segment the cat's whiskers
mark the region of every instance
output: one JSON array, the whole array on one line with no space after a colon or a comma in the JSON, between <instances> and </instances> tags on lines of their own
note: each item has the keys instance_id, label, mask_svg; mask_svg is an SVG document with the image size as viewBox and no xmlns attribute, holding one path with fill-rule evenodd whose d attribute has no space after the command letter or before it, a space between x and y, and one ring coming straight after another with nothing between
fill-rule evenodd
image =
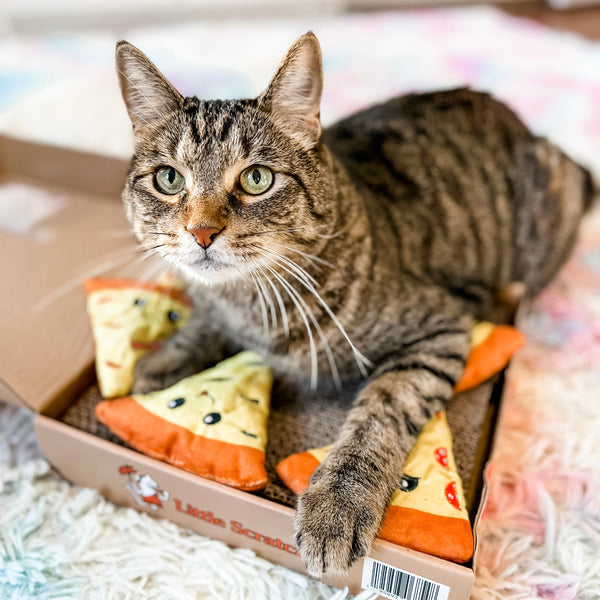
<instances>
[{"instance_id":1,"label":"cat's whiskers","mask_svg":"<svg viewBox=\"0 0 600 600\"><path fill-rule=\"evenodd\" d=\"M271 317L271 323L274 330L277 326L277 316L275 306L273 302L272 298L268 290L264 284L261 275L265 275L262 273L255 273L257 282L260 287L264 297L267 303Z\"/></svg>"},{"instance_id":2,"label":"cat's whiskers","mask_svg":"<svg viewBox=\"0 0 600 600\"><path fill-rule=\"evenodd\" d=\"M285 264L295 272L297 276L302 278L305 282L313 286L318 285L316 279L309 274L303 269L294 261L280 253L274 250L266 248L263 248L263 252L268 255L277 259L284 264Z\"/></svg>"},{"instance_id":3,"label":"cat's whiskers","mask_svg":"<svg viewBox=\"0 0 600 600\"><path fill-rule=\"evenodd\" d=\"M345 232L345 228L340 228L337 232L330 234L322 234L316 233L315 235L318 237L329 240L337 238Z\"/></svg>"},{"instance_id":4,"label":"cat's whiskers","mask_svg":"<svg viewBox=\"0 0 600 600\"><path fill-rule=\"evenodd\" d=\"M256 237L264 235L272 234L285 233L293 233L301 231L305 231L305 228L286 228L286 229L262 231L253 233L242 234L237 237L244 239L245 238Z\"/></svg>"},{"instance_id":5,"label":"cat's whiskers","mask_svg":"<svg viewBox=\"0 0 600 600\"><path fill-rule=\"evenodd\" d=\"M336 362L333 353L326 337L313 312L299 292L295 289L291 283L287 281L273 270L271 270L284 287L289 289L301 304L308 315L320 338L329 363L330 369L335 386L338 391L341 391L342 387Z\"/></svg>"},{"instance_id":6,"label":"cat's whiskers","mask_svg":"<svg viewBox=\"0 0 600 600\"><path fill-rule=\"evenodd\" d=\"M309 339L309 343L311 355L311 372L310 383L311 389L315 390L317 388L318 378L318 359L316 346L311 328L310 327L306 314L301 304L295 296L301 297L297 293L294 295L295 290L286 282L284 278L273 269L266 262L261 262L261 265L267 269L281 284L296 307L301 318L306 328Z\"/></svg>"},{"instance_id":7,"label":"cat's whiskers","mask_svg":"<svg viewBox=\"0 0 600 600\"><path fill-rule=\"evenodd\" d=\"M279 291L273 282L264 271L262 266L258 266L258 271L261 272L266 281L268 282L272 289L274 293L279 306L282 320L282 324L285 336L289 339L289 322L287 312L285 305Z\"/></svg>"},{"instance_id":8,"label":"cat's whiskers","mask_svg":"<svg viewBox=\"0 0 600 600\"><path fill-rule=\"evenodd\" d=\"M258 283L256 274L253 272L250 273L253 282L257 291L257 297L259 301L262 316L263 324L263 329L266 336L268 336L269 332L269 323L267 311L266 304L261 291L260 287Z\"/></svg>"},{"instance_id":9,"label":"cat's whiskers","mask_svg":"<svg viewBox=\"0 0 600 600\"><path fill-rule=\"evenodd\" d=\"M156 255L165 260L167 252L163 252L158 251L162 248L167 248L172 249L172 245L165 243L158 243L152 246L144 244L140 245L141 250L148 256ZM166 232L145 232L147 233L151 233L155 235L165 235L171 237L174 235Z\"/></svg>"},{"instance_id":10,"label":"cat's whiskers","mask_svg":"<svg viewBox=\"0 0 600 600\"><path fill-rule=\"evenodd\" d=\"M102 273L118 267L122 268L142 260L141 256L131 256L132 253L139 253L139 248L125 247L107 253L103 258L107 259L102 262L94 264L92 260L83 264L81 269L68 281L58 287L48 294L32 307L32 312L40 312L44 310L53 303L80 286L87 279L97 276ZM107 258L117 254L118 258ZM130 254L122 257L123 253L128 253Z\"/></svg>"},{"instance_id":11,"label":"cat's whiskers","mask_svg":"<svg viewBox=\"0 0 600 600\"><path fill-rule=\"evenodd\" d=\"M298 281L310 292L314 295L330 317L350 346L353 352L356 363L363 377L367 377L368 373L366 367L372 367L373 365L355 346L348 335L337 317L320 295L313 284L310 282L315 280L298 265L289 259L286 259L285 263L278 260L277 254L270 251L266 251L271 253L272 261ZM294 264L294 271L286 267L290 262ZM302 275L298 275L295 271L302 273Z\"/></svg>"},{"instance_id":12,"label":"cat's whiskers","mask_svg":"<svg viewBox=\"0 0 600 600\"><path fill-rule=\"evenodd\" d=\"M173 265L164 261L160 254L156 253L145 253L142 259L146 266L143 273L140 274L140 277L149 281L155 281L160 275L164 275L166 273L172 273Z\"/></svg>"},{"instance_id":13,"label":"cat's whiskers","mask_svg":"<svg viewBox=\"0 0 600 600\"><path fill-rule=\"evenodd\" d=\"M312 263L316 262L332 269L337 269L336 265L317 256L307 253L295 248L282 244L276 243L272 243L272 245L290 251L297 253Z\"/></svg>"}]
</instances>

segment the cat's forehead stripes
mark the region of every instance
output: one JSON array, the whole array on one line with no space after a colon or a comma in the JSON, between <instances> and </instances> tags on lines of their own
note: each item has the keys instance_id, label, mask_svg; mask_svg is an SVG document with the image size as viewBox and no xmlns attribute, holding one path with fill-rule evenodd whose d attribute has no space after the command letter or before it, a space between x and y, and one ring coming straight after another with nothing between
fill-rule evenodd
<instances>
[{"instance_id":1,"label":"cat's forehead stripes","mask_svg":"<svg viewBox=\"0 0 600 600\"><path fill-rule=\"evenodd\" d=\"M182 112L184 116L183 123L188 130L197 154L205 154L219 150L219 153L229 153L233 150L241 154L249 149L248 133L255 119L256 110L252 110L254 102L249 100L219 100L201 101L194 97L185 99Z\"/></svg>"}]
</instances>

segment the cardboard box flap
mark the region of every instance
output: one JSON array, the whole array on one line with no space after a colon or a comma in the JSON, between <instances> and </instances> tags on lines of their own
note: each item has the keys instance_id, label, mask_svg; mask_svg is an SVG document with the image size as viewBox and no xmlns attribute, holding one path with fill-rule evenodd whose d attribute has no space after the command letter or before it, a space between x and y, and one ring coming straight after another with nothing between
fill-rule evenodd
<instances>
[{"instance_id":1,"label":"cardboard box flap","mask_svg":"<svg viewBox=\"0 0 600 600\"><path fill-rule=\"evenodd\" d=\"M91 276L118 273L138 256L120 200L120 195L127 167L127 162L0 137L0 269L2 290L0 297L0 399L22 404L44 414L51 404L53 414L63 408L54 400L75 386L89 371L93 356L93 346L81 282Z\"/></svg>"}]
</instances>

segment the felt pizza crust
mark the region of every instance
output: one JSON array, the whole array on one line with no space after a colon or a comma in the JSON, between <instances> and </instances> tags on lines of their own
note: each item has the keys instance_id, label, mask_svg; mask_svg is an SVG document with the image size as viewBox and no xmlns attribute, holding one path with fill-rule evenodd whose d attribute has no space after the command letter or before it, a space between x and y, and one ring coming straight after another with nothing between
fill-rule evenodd
<instances>
[{"instance_id":1,"label":"felt pizza crust","mask_svg":"<svg viewBox=\"0 0 600 600\"><path fill-rule=\"evenodd\" d=\"M486 321L477 323L471 333L471 348L462 377L454 388L454 392L458 393L477 386L507 366L513 354L525 344L525 337L519 330L514 327L506 325L497 325Z\"/></svg>"},{"instance_id":2,"label":"felt pizza crust","mask_svg":"<svg viewBox=\"0 0 600 600\"><path fill-rule=\"evenodd\" d=\"M264 465L272 376L271 372L258 355L252 352L244 352L220 363L216 367L182 380L170 388L145 395L137 395L98 403L95 416L117 435L134 448L148 455L207 478L244 490L262 489L268 481Z\"/></svg>"},{"instance_id":3,"label":"felt pizza crust","mask_svg":"<svg viewBox=\"0 0 600 600\"><path fill-rule=\"evenodd\" d=\"M169 285L140 282L126 279L89 279L84 284L96 351L96 368L99 387L103 396L108 398L122 396L130 392L133 382L135 364L140 357L157 348L161 341L185 325L192 311L192 303L188 296L179 288Z\"/></svg>"},{"instance_id":4,"label":"felt pizza crust","mask_svg":"<svg viewBox=\"0 0 600 600\"><path fill-rule=\"evenodd\" d=\"M333 444L329 445L318 449L312 449L299 453L291 455L283 460L277 465L276 470L279 477L286 486L298 496L308 487L311 475L315 470L325 459Z\"/></svg>"}]
</instances>

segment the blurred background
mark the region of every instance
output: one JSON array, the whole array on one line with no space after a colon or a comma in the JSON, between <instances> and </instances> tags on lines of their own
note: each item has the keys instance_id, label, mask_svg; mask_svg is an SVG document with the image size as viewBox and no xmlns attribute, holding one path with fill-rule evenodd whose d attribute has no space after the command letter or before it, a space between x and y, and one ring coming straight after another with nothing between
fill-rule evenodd
<instances>
[{"instance_id":1,"label":"blurred background","mask_svg":"<svg viewBox=\"0 0 600 600\"><path fill-rule=\"evenodd\" d=\"M184 94L205 98L257 96L267 84L286 48L305 30L314 29L323 46L325 81L322 115L325 125L345 114L398 93L466 85L490 91L510 104L536 132L552 137L583 163L595 168L600 160L600 43L600 8L585 0L455 5L448 0L421 3L414 0L86 0L0 0L0 133L124 157L131 155L130 125L120 97L113 62L115 41L124 38L141 48Z\"/></svg>"}]
</instances>

